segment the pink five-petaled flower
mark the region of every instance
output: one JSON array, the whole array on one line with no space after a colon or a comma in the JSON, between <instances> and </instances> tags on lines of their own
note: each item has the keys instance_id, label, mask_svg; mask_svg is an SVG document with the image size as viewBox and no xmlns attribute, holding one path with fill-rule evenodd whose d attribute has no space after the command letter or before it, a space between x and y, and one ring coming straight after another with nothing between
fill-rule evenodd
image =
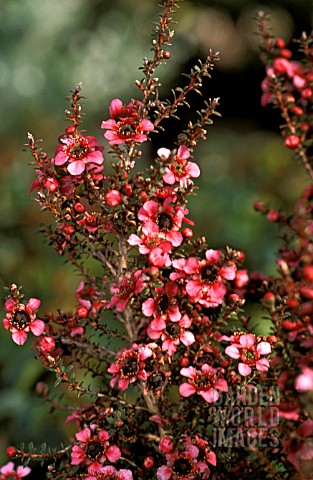
<instances>
[{"instance_id":1,"label":"pink five-petaled flower","mask_svg":"<svg viewBox=\"0 0 313 480\"><path fill-rule=\"evenodd\" d=\"M127 106L123 105L122 101L118 99L113 99L110 105L110 111L111 119L102 122L101 127L102 128L107 130L103 136L108 140L110 145L114 145L131 142L141 143L147 141L147 135L143 132L148 132L154 130L154 125L149 119L139 119L138 111L140 107L140 101L135 104L131 103Z\"/></svg>"},{"instance_id":2,"label":"pink five-petaled flower","mask_svg":"<svg viewBox=\"0 0 313 480\"><path fill-rule=\"evenodd\" d=\"M15 472L15 466L13 462L8 462L8 463L0 468L0 480L9 480L14 479L18 480L21 479L26 476L31 472L31 468L27 466L28 467L18 466Z\"/></svg>"},{"instance_id":3,"label":"pink five-petaled flower","mask_svg":"<svg viewBox=\"0 0 313 480\"><path fill-rule=\"evenodd\" d=\"M208 479L210 475L210 471L207 464L199 459L198 458L200 452L197 447L190 443L186 443L184 450L180 451L175 451L171 453L167 453L166 456L167 463L158 468L157 473L157 480L192 480L196 478L199 479Z\"/></svg>"},{"instance_id":4,"label":"pink five-petaled flower","mask_svg":"<svg viewBox=\"0 0 313 480\"><path fill-rule=\"evenodd\" d=\"M165 168L165 173L163 176L163 180L168 184L172 185L177 181L181 187L186 188L194 182L189 178L197 178L200 174L200 170L197 164L193 162L189 162L188 159L190 156L190 151L186 145L182 145L178 148L177 153L174 157L173 162L169 166ZM162 158L169 158L171 152L167 149L162 148L158 150L158 155Z\"/></svg>"},{"instance_id":5,"label":"pink five-petaled flower","mask_svg":"<svg viewBox=\"0 0 313 480\"><path fill-rule=\"evenodd\" d=\"M183 236L179 231L183 221L192 223L184 217L189 211L181 206L171 205L171 203L176 200L176 196L170 196L164 199L163 205L154 200L149 200L139 209L138 216L139 220L143 221L146 228L146 232L153 232L158 231L159 236L169 242L175 247L180 246L183 240Z\"/></svg>"},{"instance_id":6,"label":"pink five-petaled flower","mask_svg":"<svg viewBox=\"0 0 313 480\"><path fill-rule=\"evenodd\" d=\"M142 305L142 311L144 315L148 317L153 316L156 318L153 322L152 328L158 329L159 327L157 323L160 318L164 320L168 319L175 323L181 319L181 314L178 307L176 295L178 294L178 286L175 282L169 281L162 287L155 288L156 296L148 298Z\"/></svg>"},{"instance_id":7,"label":"pink five-petaled flower","mask_svg":"<svg viewBox=\"0 0 313 480\"><path fill-rule=\"evenodd\" d=\"M118 380L118 388L121 390L126 390L129 384L134 382L138 379L145 381L147 378L147 373L145 369L145 360L152 355L152 350L144 345L133 344L130 349L122 349L117 355L116 362L112 364L108 369L108 372L114 375L110 382L112 388Z\"/></svg>"},{"instance_id":8,"label":"pink five-petaled flower","mask_svg":"<svg viewBox=\"0 0 313 480\"><path fill-rule=\"evenodd\" d=\"M136 294L140 293L144 287L145 284L142 275L142 270L138 270L134 273L128 272L126 274L119 283L113 283L111 287L111 293L113 294L109 303L104 308L108 309L114 306L118 312L124 311L130 299Z\"/></svg>"},{"instance_id":9,"label":"pink five-petaled flower","mask_svg":"<svg viewBox=\"0 0 313 480\"><path fill-rule=\"evenodd\" d=\"M83 478L86 480L105 480L109 479L114 480L133 480L133 476L131 471L127 469L122 469L118 470L113 466L109 465L103 467L96 472L89 471L90 475L86 477ZM92 474L94 473L95 475Z\"/></svg>"},{"instance_id":10,"label":"pink five-petaled flower","mask_svg":"<svg viewBox=\"0 0 313 480\"><path fill-rule=\"evenodd\" d=\"M234 280L236 273L236 266L234 262L230 261L223 261L219 250L210 249L205 252L206 259L201 260L191 257L187 259L178 259L173 265L175 269L182 270L182 273L170 276L171 279L182 278L186 275L186 291L189 297L190 301L194 303L198 302L207 308L213 308L221 304L226 293L226 287L223 280Z\"/></svg>"},{"instance_id":11,"label":"pink five-petaled flower","mask_svg":"<svg viewBox=\"0 0 313 480\"><path fill-rule=\"evenodd\" d=\"M181 369L180 373L188 378L188 383L184 383L180 385L179 390L180 394L184 397L188 397L195 393L201 396L206 402L211 403L217 401L219 397L219 391L226 392L228 391L227 381L219 376L220 372L218 369L214 368L207 364L203 364L200 371L191 366Z\"/></svg>"},{"instance_id":12,"label":"pink five-petaled flower","mask_svg":"<svg viewBox=\"0 0 313 480\"><path fill-rule=\"evenodd\" d=\"M103 165L103 157L102 152L105 147L98 146L98 143L95 137L78 135L78 136L63 137L61 140L62 145L57 146L54 162L55 166L62 166L67 163L67 169L70 174L74 176L79 175L85 171L86 165L90 164L93 165Z\"/></svg>"},{"instance_id":13,"label":"pink five-petaled flower","mask_svg":"<svg viewBox=\"0 0 313 480\"><path fill-rule=\"evenodd\" d=\"M15 302L13 299L8 299L5 303L5 308L8 312L3 320L4 327L12 333L12 338L15 343L19 345L23 345L27 339L28 332L32 332L35 336L39 336L43 333L45 326L44 322L42 320L36 319L36 313L33 313L40 307L40 300L34 298L30 298L26 305Z\"/></svg>"},{"instance_id":14,"label":"pink five-petaled flower","mask_svg":"<svg viewBox=\"0 0 313 480\"><path fill-rule=\"evenodd\" d=\"M187 330L191 325L192 321L189 316L185 313L179 321L166 321L162 318L154 319L149 325L147 329L147 333L150 338L154 340L161 338L162 340L162 350L167 351L170 356L175 353L180 342L184 344L185 346L189 346L195 342L195 338L193 333Z\"/></svg>"},{"instance_id":15,"label":"pink five-petaled flower","mask_svg":"<svg viewBox=\"0 0 313 480\"><path fill-rule=\"evenodd\" d=\"M75 436L80 445L73 445L71 453L71 465L78 465L82 463L89 466L88 470L94 472L99 471L102 467L104 462L108 460L111 462L115 462L120 458L121 454L120 449L114 445L110 445L109 440L110 436L106 430L101 430L94 434L88 427L75 434Z\"/></svg>"},{"instance_id":16,"label":"pink five-petaled flower","mask_svg":"<svg viewBox=\"0 0 313 480\"><path fill-rule=\"evenodd\" d=\"M242 376L246 376L250 374L254 365L258 371L267 371L269 367L269 360L265 358L261 358L261 355L266 355L272 352L270 343L262 340L262 337L256 337L252 334L236 334L231 337L232 344L225 349L225 353L233 359L240 359L240 363L238 365L238 371Z\"/></svg>"}]
</instances>

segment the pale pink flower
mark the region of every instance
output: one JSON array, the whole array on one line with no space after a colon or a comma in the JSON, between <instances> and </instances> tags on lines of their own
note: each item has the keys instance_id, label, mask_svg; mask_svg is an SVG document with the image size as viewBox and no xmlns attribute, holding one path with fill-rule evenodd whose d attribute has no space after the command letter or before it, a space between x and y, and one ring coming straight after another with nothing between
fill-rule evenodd
<instances>
[{"instance_id":1,"label":"pale pink flower","mask_svg":"<svg viewBox=\"0 0 313 480\"><path fill-rule=\"evenodd\" d=\"M200 174L200 170L197 164L193 162L189 162L188 159L190 156L190 151L186 145L181 145L178 149L177 153L174 157L170 165L165 168L165 172L163 176L163 181L172 186L175 182L179 183L180 187L186 188L194 182L189 178L197 178ZM158 152L159 157L163 152L161 148Z\"/></svg>"},{"instance_id":2,"label":"pale pink flower","mask_svg":"<svg viewBox=\"0 0 313 480\"><path fill-rule=\"evenodd\" d=\"M253 365L259 371L266 372L270 365L268 358L262 358L261 355L266 355L271 353L271 346L269 342L263 341L262 342L261 337L256 338L254 334L236 334L231 338L232 344L226 348L225 353L232 358L241 360L238 365L239 373L243 376L249 375L252 371Z\"/></svg>"},{"instance_id":3,"label":"pale pink flower","mask_svg":"<svg viewBox=\"0 0 313 480\"><path fill-rule=\"evenodd\" d=\"M301 392L309 391L313 391L313 369L307 367L303 368L302 373L296 377L295 384L295 389Z\"/></svg>"},{"instance_id":4,"label":"pale pink flower","mask_svg":"<svg viewBox=\"0 0 313 480\"><path fill-rule=\"evenodd\" d=\"M13 462L8 462L8 463L0 468L0 480L9 480L14 479L19 480L26 476L31 472L31 468L29 467L18 466L16 470L15 471L15 466Z\"/></svg>"}]
</instances>

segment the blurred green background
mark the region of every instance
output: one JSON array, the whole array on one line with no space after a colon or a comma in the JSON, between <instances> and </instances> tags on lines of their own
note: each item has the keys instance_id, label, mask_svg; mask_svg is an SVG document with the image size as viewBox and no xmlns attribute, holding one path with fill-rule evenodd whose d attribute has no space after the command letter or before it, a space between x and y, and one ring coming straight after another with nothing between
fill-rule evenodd
<instances>
[{"instance_id":1,"label":"blurred green background","mask_svg":"<svg viewBox=\"0 0 313 480\"><path fill-rule=\"evenodd\" d=\"M28 191L34 176L30 153L22 151L27 131L42 139L45 150L53 157L59 133L64 129L65 96L81 80L86 98L84 128L104 145L100 122L109 117L108 108L112 99L118 97L126 103L140 93L133 83L142 77L139 68L144 57L150 55L152 26L160 11L153 0L2 0L0 12L0 81L1 111L0 134L1 138L0 199L0 289L14 282L24 286L24 294L42 299L43 313L59 307L66 310L74 305L74 292L79 280L53 249L48 248L38 230L40 223L48 220ZM204 58L210 48L222 55L211 80L204 83L204 98L220 97L222 118L216 118L215 125L208 128L207 140L196 147L195 156L203 174L196 183L200 188L198 196L190 200L191 215L196 221L196 233L206 236L210 245L217 248L228 245L246 252L246 267L267 272L275 271L274 261L278 230L253 211L253 202L258 199L270 202L273 208L288 209L303 190L306 179L301 167L291 161L290 154L282 145L278 127L280 119L276 111L260 108L260 84L264 76L264 70L259 60L256 12L261 9L271 13L275 32L288 41L312 28L312 2L307 0L288 0L256 2L252 0L185 0L174 17L178 23L171 52L172 56L166 67L160 67L158 74L163 84L161 91L163 98L170 96L171 88L182 83L181 72L188 72L198 58ZM40 399L32 393L36 382L43 377L42 369L33 359L31 349L17 347L2 327L0 338L0 464L7 461L4 453L8 444L34 440L37 444L50 438L52 446L62 439L62 422L56 422ZM156 135L149 147L152 156L160 146L172 148L180 129L185 128L190 113L183 109L180 121L166 124L166 133ZM200 108L199 97L193 96L191 100L193 107Z\"/></svg>"}]
</instances>

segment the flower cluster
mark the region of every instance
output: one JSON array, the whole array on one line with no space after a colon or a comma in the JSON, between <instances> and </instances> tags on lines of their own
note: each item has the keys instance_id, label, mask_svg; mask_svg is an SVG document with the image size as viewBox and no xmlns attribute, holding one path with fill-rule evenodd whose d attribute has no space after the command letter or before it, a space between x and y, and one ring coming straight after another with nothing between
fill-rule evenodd
<instances>
[{"instance_id":1,"label":"flower cluster","mask_svg":"<svg viewBox=\"0 0 313 480\"><path fill-rule=\"evenodd\" d=\"M292 148L310 176L310 184L290 215L272 209L260 200L254 207L284 229L284 243L278 252L276 277L247 270L243 253L229 246L215 248L203 237L195 238L187 206L201 169L193 159L195 146L204 138L219 100L205 101L194 123L189 122L174 144L159 147L149 168L143 169L140 158L148 151L145 145L187 101L188 93L201 91L204 77L209 77L218 55L211 52L205 61L196 65L187 76L187 86L175 88L172 100L161 100L156 69L170 58L169 48L174 32L170 27L176 1L166 0L154 33L152 58L144 60L142 81L136 81L140 94L127 103L115 98L109 105L110 118L101 123L108 152L81 129L81 84L76 85L69 99L72 108L65 113L70 124L60 136L54 159L45 153L29 133L27 145L33 156L37 177L31 185L42 209L50 212L56 220L43 231L56 251L74 265L80 274L73 311L39 314L40 300L32 298L25 302L19 288L15 284L8 288L3 323L17 345L24 345L30 332L36 337L32 345L37 360L56 375L56 385L65 384L72 393L66 406L50 397L49 387L43 382L37 383L36 392L56 408L71 411L65 421L75 429L66 446L54 451L8 448L8 457L29 461L40 459L47 468L47 479L126 480L153 478L160 480L249 479L254 469L263 477L281 480L302 473L313 458L312 434L313 346L313 212L312 108L312 38L302 37L303 60L293 61L282 40L271 37L264 14L259 14L263 56L266 66L262 103L279 107L284 117L282 132L286 147ZM1 468L0 479L25 477L31 469L9 463ZM113 151L111 170L106 165Z\"/></svg>"}]
</instances>

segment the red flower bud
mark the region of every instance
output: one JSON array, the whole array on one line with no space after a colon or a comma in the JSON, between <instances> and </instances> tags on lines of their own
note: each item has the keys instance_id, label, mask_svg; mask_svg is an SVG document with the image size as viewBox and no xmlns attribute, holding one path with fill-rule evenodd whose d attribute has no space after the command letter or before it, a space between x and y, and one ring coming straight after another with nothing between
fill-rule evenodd
<instances>
[{"instance_id":1,"label":"red flower bud","mask_svg":"<svg viewBox=\"0 0 313 480\"><path fill-rule=\"evenodd\" d=\"M143 202L146 202L148 198L148 194L147 193L143 191L142 193L141 191L140 198Z\"/></svg>"},{"instance_id":2,"label":"red flower bud","mask_svg":"<svg viewBox=\"0 0 313 480\"><path fill-rule=\"evenodd\" d=\"M143 461L145 468L149 469L153 467L155 462L154 461L153 457L151 456L147 456L146 458L145 456L144 463Z\"/></svg>"},{"instance_id":3,"label":"red flower bud","mask_svg":"<svg viewBox=\"0 0 313 480\"><path fill-rule=\"evenodd\" d=\"M291 135L287 137L286 136L285 143L284 141L286 147L293 149L297 147L300 143L300 138L296 135Z\"/></svg>"},{"instance_id":4,"label":"red flower bud","mask_svg":"<svg viewBox=\"0 0 313 480\"><path fill-rule=\"evenodd\" d=\"M307 99L311 98L312 94L312 89L308 87L308 88L303 89L301 93L302 97L306 99Z\"/></svg>"},{"instance_id":5,"label":"red flower bud","mask_svg":"<svg viewBox=\"0 0 313 480\"><path fill-rule=\"evenodd\" d=\"M85 318L87 317L89 312L87 308L83 306L81 306L77 308L76 312L78 317L81 318Z\"/></svg>"},{"instance_id":6,"label":"red flower bud","mask_svg":"<svg viewBox=\"0 0 313 480\"><path fill-rule=\"evenodd\" d=\"M122 196L120 192L117 190L109 190L105 196L105 200L108 206L113 207L114 207L120 204L122 200Z\"/></svg>"},{"instance_id":7,"label":"red flower bud","mask_svg":"<svg viewBox=\"0 0 313 480\"><path fill-rule=\"evenodd\" d=\"M74 211L77 213L83 213L85 211L85 207L80 202L76 202L73 206Z\"/></svg>"},{"instance_id":8,"label":"red flower bud","mask_svg":"<svg viewBox=\"0 0 313 480\"><path fill-rule=\"evenodd\" d=\"M280 53L282 57L287 58L291 58L292 56L292 52L288 49L284 48L282 49L281 49Z\"/></svg>"},{"instance_id":9,"label":"red flower bud","mask_svg":"<svg viewBox=\"0 0 313 480\"><path fill-rule=\"evenodd\" d=\"M271 222L277 222L279 219L279 215L280 217L279 211L272 209L268 211L267 215L267 219Z\"/></svg>"},{"instance_id":10,"label":"red flower bud","mask_svg":"<svg viewBox=\"0 0 313 480\"><path fill-rule=\"evenodd\" d=\"M303 268L303 275L305 279L311 282L313 282L313 265L308 265Z\"/></svg>"},{"instance_id":11,"label":"red flower bud","mask_svg":"<svg viewBox=\"0 0 313 480\"><path fill-rule=\"evenodd\" d=\"M296 115L300 116L301 115L304 113L303 109L297 106L295 106L291 108L290 111Z\"/></svg>"},{"instance_id":12,"label":"red flower bud","mask_svg":"<svg viewBox=\"0 0 313 480\"><path fill-rule=\"evenodd\" d=\"M180 360L180 366L184 368L185 367L187 367L190 363L190 361L188 357L182 357Z\"/></svg>"},{"instance_id":13,"label":"red flower bud","mask_svg":"<svg viewBox=\"0 0 313 480\"><path fill-rule=\"evenodd\" d=\"M9 446L6 450L6 455L10 458L11 458L15 457L18 451L17 450L14 446Z\"/></svg>"},{"instance_id":14,"label":"red flower bud","mask_svg":"<svg viewBox=\"0 0 313 480\"><path fill-rule=\"evenodd\" d=\"M127 183L123 187L123 192L125 195L130 196L132 195L133 190L131 185Z\"/></svg>"},{"instance_id":15,"label":"red flower bud","mask_svg":"<svg viewBox=\"0 0 313 480\"><path fill-rule=\"evenodd\" d=\"M282 49L283 48L285 47L285 41L281 38L277 37L279 38L276 38L275 43L277 47Z\"/></svg>"},{"instance_id":16,"label":"red flower bud","mask_svg":"<svg viewBox=\"0 0 313 480\"><path fill-rule=\"evenodd\" d=\"M74 125L72 125L67 127L66 126L65 132L70 135L74 133L76 129Z\"/></svg>"},{"instance_id":17,"label":"red flower bud","mask_svg":"<svg viewBox=\"0 0 313 480\"><path fill-rule=\"evenodd\" d=\"M182 235L186 238L192 238L194 234L193 235L193 231L189 228L187 227L182 230Z\"/></svg>"},{"instance_id":18,"label":"red flower bud","mask_svg":"<svg viewBox=\"0 0 313 480\"><path fill-rule=\"evenodd\" d=\"M69 225L65 224L63 228L65 234L68 235L72 235L70 234L74 233L75 229L72 225Z\"/></svg>"}]
</instances>

